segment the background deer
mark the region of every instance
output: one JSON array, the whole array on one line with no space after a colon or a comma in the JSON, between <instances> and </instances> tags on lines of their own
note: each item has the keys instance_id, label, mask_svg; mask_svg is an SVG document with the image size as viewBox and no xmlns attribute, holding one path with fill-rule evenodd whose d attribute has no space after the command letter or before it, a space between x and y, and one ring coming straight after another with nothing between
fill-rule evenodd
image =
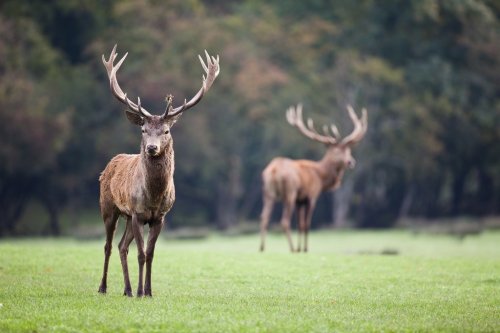
<instances>
[{"instance_id":1,"label":"background deer","mask_svg":"<svg viewBox=\"0 0 500 333\"><path fill-rule=\"evenodd\" d=\"M264 252L266 231L275 201L280 200L283 204L281 223L283 229L286 234L291 252L295 252L290 231L290 221L296 206L298 211L298 226L299 234L297 251L301 252L301 235L304 239L304 253L308 248L308 242L307 238L313 212L320 193L327 190L334 190L340 186L346 167L353 168L355 165L355 161L351 154L351 148L362 139L367 129L367 116L366 109L362 109L362 116L360 120L350 105L347 107L349 115L354 125L352 133L340 141L340 134L335 124L323 127L324 136L315 130L312 119L308 119L307 126L303 123L302 112L302 107L299 103L298 108L290 107L287 111L287 119L290 124L298 129L302 134L308 138L326 145L328 150L320 161L300 160L294 160L282 157L276 157L269 163L262 173L263 187L263 208L261 216L261 241L260 250Z\"/></svg>"},{"instance_id":2,"label":"background deer","mask_svg":"<svg viewBox=\"0 0 500 333\"><path fill-rule=\"evenodd\" d=\"M114 157L108 164L100 176L100 208L106 231L105 255L103 275L99 289L99 293L106 293L107 285L107 273L113 238L119 216L124 216L127 220L125 231L119 243L119 249L124 279L124 295L132 297L127 261L128 247L134 238L138 249L139 275L137 296L152 296L151 285L151 271L156 241L164 223L164 217L171 208L175 200L175 191L173 179L174 169L174 156L173 143L170 130L182 113L197 104L208 90L220 72L219 58L210 57L205 50L207 66L199 55L199 57L207 77L203 76L202 87L191 100L176 108L172 108L172 95L167 96L167 108L161 116L151 114L141 106L139 97L136 104L129 99L119 86L116 75L127 54L114 66L116 55L116 44L107 61L102 57L109 79L111 90L115 97L128 107L125 111L128 120L142 129L142 139L139 155L121 154ZM145 223L149 225L149 233L146 250L144 247L143 232ZM143 265L146 264L145 284L143 288Z\"/></svg>"}]
</instances>

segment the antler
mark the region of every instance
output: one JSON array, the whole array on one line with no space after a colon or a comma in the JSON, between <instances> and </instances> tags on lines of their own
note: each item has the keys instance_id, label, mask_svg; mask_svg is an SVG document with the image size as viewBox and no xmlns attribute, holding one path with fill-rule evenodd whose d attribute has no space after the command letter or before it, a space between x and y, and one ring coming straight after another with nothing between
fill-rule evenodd
<instances>
[{"instance_id":1,"label":"antler","mask_svg":"<svg viewBox=\"0 0 500 333\"><path fill-rule=\"evenodd\" d=\"M302 114L302 104L298 104L296 108L292 106L288 109L286 114L287 120L292 126L297 127L302 134L307 137L313 140L326 144L337 144L338 131L336 127L332 124L331 128L333 135L330 135L326 130L325 135L319 134L315 129L312 119L309 118L307 121L307 128L303 121Z\"/></svg>"},{"instance_id":2,"label":"antler","mask_svg":"<svg viewBox=\"0 0 500 333\"><path fill-rule=\"evenodd\" d=\"M115 45L109 57L108 61L106 61L104 55L102 55L102 60L105 67L106 68L110 83L110 87L113 94L119 101L128 106L130 110L144 117L151 117L151 114L143 108L141 106L139 96L137 104L136 104L127 98L127 94L123 92L118 83L116 75L118 70L124 61L128 54L128 51L115 66L114 62L117 56L116 49L117 45Z\"/></svg>"},{"instance_id":3,"label":"antler","mask_svg":"<svg viewBox=\"0 0 500 333\"><path fill-rule=\"evenodd\" d=\"M349 115L351 119L354 124L354 128L350 135L349 135L342 140L342 145L354 145L358 143L364 136L367 130L367 111L364 107L362 110L362 115L361 119L358 118L354 110L351 105L348 105L347 108Z\"/></svg>"},{"instance_id":4,"label":"antler","mask_svg":"<svg viewBox=\"0 0 500 333\"><path fill-rule=\"evenodd\" d=\"M200 55L198 55L202 66L207 76L203 75L203 79L202 86L195 96L188 102L187 102L185 98L183 105L176 108L167 108L162 117L172 117L181 113L187 110L197 104L202 98L212 85L214 81L220 73L219 56L215 57L209 55L205 49L205 51L207 66Z\"/></svg>"},{"instance_id":5,"label":"antler","mask_svg":"<svg viewBox=\"0 0 500 333\"><path fill-rule=\"evenodd\" d=\"M311 139L319 142L332 145L339 144L340 136L340 133L337 127L332 123L329 128L327 125L322 126L324 135L318 133L314 127L313 119L307 118L307 127L304 123L302 116L302 105L299 103L295 109L292 105L287 111L287 120L292 126L297 127L302 134ZM362 109L362 116L360 120L352 108L349 104L347 107L349 115L354 124L354 130L340 142L343 145L353 145L359 142L363 137L367 129L367 112L365 108Z\"/></svg>"}]
</instances>

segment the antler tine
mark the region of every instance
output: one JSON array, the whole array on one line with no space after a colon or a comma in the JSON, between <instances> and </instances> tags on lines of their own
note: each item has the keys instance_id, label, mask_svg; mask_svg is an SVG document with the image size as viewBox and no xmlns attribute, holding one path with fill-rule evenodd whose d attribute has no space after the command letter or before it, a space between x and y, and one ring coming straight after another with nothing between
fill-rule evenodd
<instances>
[{"instance_id":1,"label":"antler tine","mask_svg":"<svg viewBox=\"0 0 500 333\"><path fill-rule=\"evenodd\" d=\"M362 110L362 117L361 121L363 126L363 135L367 130L367 110L368 109L364 108Z\"/></svg>"},{"instance_id":2,"label":"antler tine","mask_svg":"<svg viewBox=\"0 0 500 333\"><path fill-rule=\"evenodd\" d=\"M307 121L307 127L304 123L302 115L302 104L298 104L296 108L292 106L288 108L287 115L287 119L290 124L298 129L305 136L315 141L327 144L334 144L338 141L332 137L319 134L315 129L312 119L309 118Z\"/></svg>"},{"instance_id":3,"label":"antler tine","mask_svg":"<svg viewBox=\"0 0 500 333\"><path fill-rule=\"evenodd\" d=\"M173 95L169 94L165 97L166 104L167 103L164 113L163 112L162 117L165 117L171 110L172 109Z\"/></svg>"},{"instance_id":4,"label":"antler tine","mask_svg":"<svg viewBox=\"0 0 500 333\"><path fill-rule=\"evenodd\" d=\"M362 109L362 115L361 120L358 118L354 110L351 105L347 105L347 109L350 117L354 125L354 128L350 135L349 135L343 139L342 144L347 145L353 145L359 142L363 137L366 132L367 128L367 112L365 108Z\"/></svg>"},{"instance_id":5,"label":"antler tine","mask_svg":"<svg viewBox=\"0 0 500 333\"><path fill-rule=\"evenodd\" d=\"M107 71L109 77L113 66L112 65L113 62L116 57L116 48L117 47L116 43L110 54L109 59L107 62L105 59L104 53L102 56L102 60L105 67Z\"/></svg>"},{"instance_id":6,"label":"antler tine","mask_svg":"<svg viewBox=\"0 0 500 333\"><path fill-rule=\"evenodd\" d=\"M140 99L138 99L138 106L127 98L127 94L123 92L119 85L116 75L118 70L123 63L127 56L128 52L120 59L116 65L113 64L117 56L118 55L116 51L117 46L116 43L111 52L108 60L106 61L105 57L106 56L102 55L102 60L107 72L110 83L110 87L113 94L119 101L128 106L130 110L141 115L145 117L151 117L151 114L140 106Z\"/></svg>"},{"instance_id":7,"label":"antler tine","mask_svg":"<svg viewBox=\"0 0 500 333\"><path fill-rule=\"evenodd\" d=\"M337 143L337 138L329 134L327 130L325 133L325 135L322 135L315 129L313 121L310 117L308 120L308 128L318 136L325 140L330 141L327 143L333 144ZM325 124L323 128L325 129L325 127L328 128Z\"/></svg>"},{"instance_id":8,"label":"antler tine","mask_svg":"<svg viewBox=\"0 0 500 333\"><path fill-rule=\"evenodd\" d=\"M303 118L302 114L303 106L300 102L296 107L294 110L292 105L291 109L295 111L295 125L298 126L303 125Z\"/></svg>"},{"instance_id":9,"label":"antler tine","mask_svg":"<svg viewBox=\"0 0 500 333\"><path fill-rule=\"evenodd\" d=\"M208 73L208 69L204 62L203 58L200 56L202 55L198 55L198 57L202 66L206 73L207 71ZM208 63L210 63L209 60ZM206 53L206 50L205 51ZM204 75L203 76L204 78Z\"/></svg>"},{"instance_id":10,"label":"antler tine","mask_svg":"<svg viewBox=\"0 0 500 333\"><path fill-rule=\"evenodd\" d=\"M323 125L323 131L326 136L331 136L337 140L337 141L341 138L340 133L336 125L332 123L329 128L327 124Z\"/></svg>"},{"instance_id":11,"label":"antler tine","mask_svg":"<svg viewBox=\"0 0 500 333\"><path fill-rule=\"evenodd\" d=\"M186 108L187 103L187 99L184 99L183 105L182 105L180 110L179 113L184 111Z\"/></svg>"},{"instance_id":12,"label":"antler tine","mask_svg":"<svg viewBox=\"0 0 500 333\"><path fill-rule=\"evenodd\" d=\"M296 122L296 118L295 111L293 107L289 107L286 112L286 117L289 124L295 126Z\"/></svg>"},{"instance_id":13,"label":"antler tine","mask_svg":"<svg viewBox=\"0 0 500 333\"><path fill-rule=\"evenodd\" d=\"M328 136L330 135L329 128L326 124L322 126L322 128L324 135Z\"/></svg>"},{"instance_id":14,"label":"antler tine","mask_svg":"<svg viewBox=\"0 0 500 333\"><path fill-rule=\"evenodd\" d=\"M340 139L341 137L340 133L336 125L332 124L331 123L330 128L333 134L336 139Z\"/></svg>"},{"instance_id":15,"label":"antler tine","mask_svg":"<svg viewBox=\"0 0 500 333\"><path fill-rule=\"evenodd\" d=\"M218 54L216 58L212 56L211 57L205 49L206 65L201 55L197 55L205 72L205 73L202 77L202 86L193 98L188 102L185 101L183 105L173 109L171 112L164 114L164 117L172 117L181 113L189 109L195 105L201 100L204 95L210 88L220 72L219 57Z\"/></svg>"},{"instance_id":16,"label":"antler tine","mask_svg":"<svg viewBox=\"0 0 500 333\"><path fill-rule=\"evenodd\" d=\"M320 134L317 131L314 127L314 123L312 119L310 118L308 118L307 121L307 125L308 129L316 134Z\"/></svg>"}]
</instances>

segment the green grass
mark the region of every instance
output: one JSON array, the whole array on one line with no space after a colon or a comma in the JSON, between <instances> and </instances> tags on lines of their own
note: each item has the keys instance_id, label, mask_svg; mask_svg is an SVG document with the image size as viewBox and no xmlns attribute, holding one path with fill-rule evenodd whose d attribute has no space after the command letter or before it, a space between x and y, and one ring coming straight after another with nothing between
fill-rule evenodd
<instances>
[{"instance_id":1,"label":"green grass","mask_svg":"<svg viewBox=\"0 0 500 333\"><path fill-rule=\"evenodd\" d=\"M288 254L284 235L271 233L267 253L258 253L258 236L230 237L212 236L202 241L182 241L159 239L153 270L153 298L131 299L122 296L123 282L116 245L111 258L107 296L99 295L97 291L101 275L103 256L103 241L82 242L69 239L19 240L1 240L0 246L0 332L217 332L267 332L398 331L463 331L500 332L500 232L489 232L467 238L462 242L447 236L413 235L406 232L337 232L312 233L310 251L306 254ZM135 244L132 243L129 257L132 282L135 290L137 271ZM399 255L380 255L386 249Z\"/></svg>"}]
</instances>

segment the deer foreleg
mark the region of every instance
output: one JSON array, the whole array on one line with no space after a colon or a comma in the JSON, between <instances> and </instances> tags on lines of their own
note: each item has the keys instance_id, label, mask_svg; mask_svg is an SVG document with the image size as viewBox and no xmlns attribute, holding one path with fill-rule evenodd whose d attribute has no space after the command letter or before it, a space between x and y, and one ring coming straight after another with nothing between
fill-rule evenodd
<instances>
[{"instance_id":1,"label":"deer foreleg","mask_svg":"<svg viewBox=\"0 0 500 333\"><path fill-rule=\"evenodd\" d=\"M144 291L144 296L152 296L151 279L152 262L154 256L155 244L164 224L163 217L161 220L155 223L150 225L147 247L146 252L146 273Z\"/></svg>"},{"instance_id":2,"label":"deer foreleg","mask_svg":"<svg viewBox=\"0 0 500 333\"><path fill-rule=\"evenodd\" d=\"M143 271L146 258L144 247L143 232L144 226L142 222L138 218L136 214L132 214L132 222L131 224L134 237L137 246L138 254L138 261L139 273L137 293L137 297L141 297L144 295L143 282Z\"/></svg>"}]
</instances>

